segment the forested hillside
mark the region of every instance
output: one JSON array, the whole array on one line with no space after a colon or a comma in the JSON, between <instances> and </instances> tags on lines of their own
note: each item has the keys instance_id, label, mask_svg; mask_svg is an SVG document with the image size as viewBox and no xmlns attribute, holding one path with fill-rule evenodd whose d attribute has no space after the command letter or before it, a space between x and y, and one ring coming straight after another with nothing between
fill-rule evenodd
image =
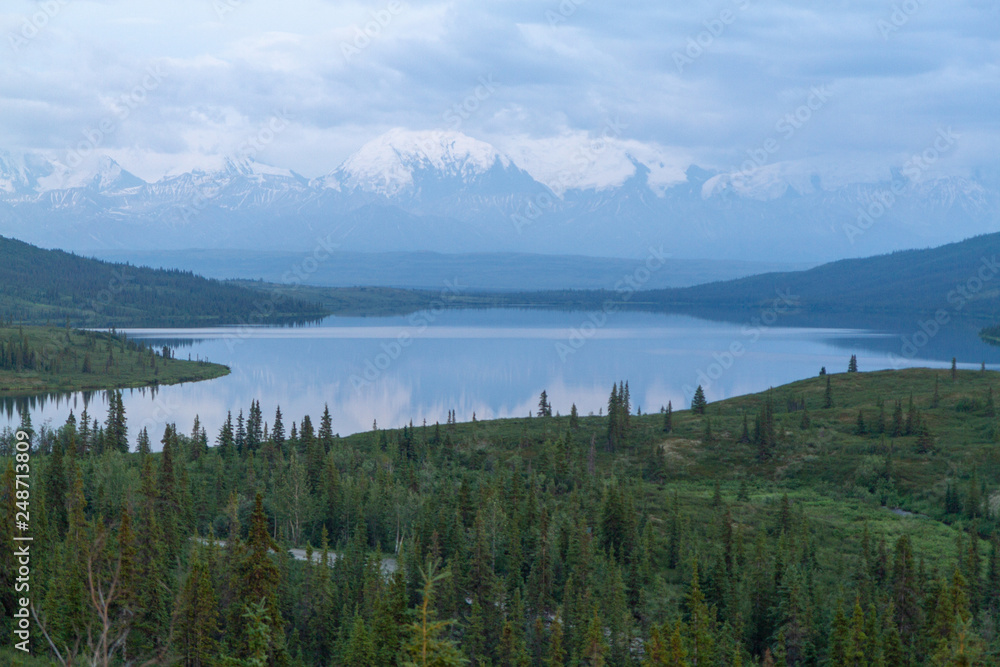
<instances>
[{"instance_id":1,"label":"forested hillside","mask_svg":"<svg viewBox=\"0 0 1000 667\"><path fill-rule=\"evenodd\" d=\"M847 259L829 263L805 271L774 273L676 290L651 292L666 303L727 305L753 307L772 302L779 291L797 296L803 308L813 312L862 312L876 314L890 312L933 312L940 308L959 314L993 318L1000 314L1000 233L994 233L935 248L903 251L861 259Z\"/></svg>"},{"instance_id":2,"label":"forested hillside","mask_svg":"<svg viewBox=\"0 0 1000 667\"><path fill-rule=\"evenodd\" d=\"M1000 319L1000 233L974 237L961 242L929 249L903 251L860 259L844 259L802 271L778 272L676 289L646 289L642 263L636 262L635 271L603 290L572 290L525 292L510 294L468 294L495 306L566 308L596 310L611 302L615 308L730 316L769 307L784 295L794 304L789 311L814 318L832 314L837 316L932 315L942 308L952 318L961 316L991 323ZM466 305L461 299L451 305L458 307ZM825 320L831 327L836 320Z\"/></svg>"},{"instance_id":3,"label":"forested hillside","mask_svg":"<svg viewBox=\"0 0 1000 667\"><path fill-rule=\"evenodd\" d=\"M75 326L107 327L257 323L278 323L284 321L317 318L327 314L319 306L291 297L273 298L259 291L197 276L189 272L155 269L98 261L56 250L46 250L12 239L0 237L0 320L35 324L68 322Z\"/></svg>"},{"instance_id":4,"label":"forested hillside","mask_svg":"<svg viewBox=\"0 0 1000 667\"><path fill-rule=\"evenodd\" d=\"M920 369L863 373L818 376L760 394L709 404L699 395L691 411L633 411L626 382L613 387L605 414L554 416L545 395L534 418L410 426L338 438L335 409L314 420L252 405L210 436L200 425L167 428L160 452L151 453L146 433L132 434L133 454L121 451L125 416L117 411L103 424L81 414L56 430L38 428L32 437L32 598L39 620L32 639L36 656L104 656L137 664L245 665L600 665L996 665L1000 659L1000 424L994 394L998 373ZM11 640L11 525L2 525L3 646ZM14 467L1 460L0 518L14 517ZM302 561L291 557L289 547L307 548ZM12 437L6 433L3 454L10 457Z\"/></svg>"}]
</instances>

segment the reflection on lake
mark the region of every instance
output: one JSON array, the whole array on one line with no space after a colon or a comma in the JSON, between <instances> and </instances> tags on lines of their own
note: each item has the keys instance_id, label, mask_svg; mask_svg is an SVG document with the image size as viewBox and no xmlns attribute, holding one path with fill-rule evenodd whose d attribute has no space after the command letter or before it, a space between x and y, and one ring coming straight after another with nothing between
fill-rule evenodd
<instances>
[{"instance_id":1,"label":"reflection on lake","mask_svg":"<svg viewBox=\"0 0 1000 667\"><path fill-rule=\"evenodd\" d=\"M957 322L911 352L899 337L919 331L917 321L898 323L889 334L850 329L762 326L748 318L740 325L677 315L620 312L606 317L577 312L493 310L371 318L329 318L316 325L292 328L127 329L134 338L174 347L178 358L204 358L231 366L233 372L224 378L150 390L125 390L123 396L131 441L144 425L157 444L165 423L174 422L186 433L198 414L212 442L228 411L246 411L252 399L259 399L266 419L272 422L275 408L280 404L287 429L308 413L316 423L325 403L330 405L335 431L346 434L378 427L445 421L452 408L460 420L523 416L536 409L539 392L546 390L554 409L566 415L575 402L582 415L605 409L612 382L628 379L634 406L652 412L671 401L676 409L687 407L695 385L702 384L710 401L761 390L816 374L823 365L831 372L845 371L850 354L857 354L861 371L906 366L947 366L955 355L966 368L1000 365L1000 351L978 341L974 328ZM90 415L104 421L107 400L103 392L27 400L35 427L50 419L53 426L62 425L71 409L78 415L86 403ZM17 424L15 400L2 403L6 424Z\"/></svg>"}]
</instances>

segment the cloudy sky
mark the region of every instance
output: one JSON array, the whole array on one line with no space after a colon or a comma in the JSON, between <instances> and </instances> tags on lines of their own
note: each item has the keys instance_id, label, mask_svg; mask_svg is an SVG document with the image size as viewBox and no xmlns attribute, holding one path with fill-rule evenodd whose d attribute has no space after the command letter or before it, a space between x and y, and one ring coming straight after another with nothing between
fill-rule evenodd
<instances>
[{"instance_id":1,"label":"cloudy sky","mask_svg":"<svg viewBox=\"0 0 1000 667\"><path fill-rule=\"evenodd\" d=\"M826 3L756 0L603 2L598 0L487 0L352 2L313 0L45 0L6 0L0 18L0 149L46 151L61 157L89 142L147 180L198 166L211 167L249 141L260 143L257 159L313 177L327 173L367 141L392 128L455 129L498 146L540 179L550 178L565 163L590 150L595 185L628 172L627 153L655 166L655 178L665 182L680 178L688 164L732 170L755 156L768 163L809 163L831 174L883 173L933 145L937 131L950 127L960 138L936 168L965 172L978 169L994 173L1000 149L1000 5L993 0L841 0Z\"/></svg>"}]
</instances>

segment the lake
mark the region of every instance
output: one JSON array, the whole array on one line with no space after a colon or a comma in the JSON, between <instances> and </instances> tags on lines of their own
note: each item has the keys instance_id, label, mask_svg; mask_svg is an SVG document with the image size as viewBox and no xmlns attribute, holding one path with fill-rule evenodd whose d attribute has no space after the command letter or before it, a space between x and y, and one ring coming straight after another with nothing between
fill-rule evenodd
<instances>
[{"instance_id":1,"label":"lake","mask_svg":"<svg viewBox=\"0 0 1000 667\"><path fill-rule=\"evenodd\" d=\"M449 409L461 420L525 416L536 409L540 392L545 389L554 410L567 415L574 402L582 415L604 411L613 381L628 380L634 408L655 412L670 401L675 409L686 408L696 385L702 384L710 401L761 390L817 374L823 365L831 372L844 372L851 354L857 354L861 371L910 366L946 367L955 355L963 368L1000 367L999 350L979 342L974 327L954 323L928 336L916 318L873 330L784 326L780 315L729 323L678 315L624 312L610 314L519 310L421 312L405 316L356 318L331 317L312 326L280 327L125 330L135 338L173 347L177 358L201 358L229 365L233 372L225 378L148 390L125 390L123 397L131 441L145 425L157 446L165 424L172 422L188 433L197 414L213 441L228 411L246 413L252 399L259 400L268 423L280 404L287 430L306 413L317 423L325 404L329 404L336 431L343 435L370 429L376 421L380 428L446 421ZM86 403L90 415L104 421L107 398L98 393L27 399L34 425L61 426L71 409L79 416ZM0 426L17 424L15 400L6 400Z\"/></svg>"}]
</instances>

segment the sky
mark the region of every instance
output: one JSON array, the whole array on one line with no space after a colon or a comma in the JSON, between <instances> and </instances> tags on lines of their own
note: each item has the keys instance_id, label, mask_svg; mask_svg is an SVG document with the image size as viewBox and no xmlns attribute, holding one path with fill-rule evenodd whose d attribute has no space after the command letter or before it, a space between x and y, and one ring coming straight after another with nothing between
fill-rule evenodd
<instances>
[{"instance_id":1,"label":"sky","mask_svg":"<svg viewBox=\"0 0 1000 667\"><path fill-rule=\"evenodd\" d=\"M632 171L629 155L653 167L652 182L681 181L689 164L731 172L747 164L805 164L831 178L878 177L932 148L941 131L959 137L933 169L964 174L995 173L1000 149L1000 4L992 0L839 0L824 3L759 0L601 2L597 0L490 0L341 2L320 0L43 0L5 0L0 11L0 150L43 151L68 161L73 153L105 153L147 181L194 168L212 168L250 142L257 160L314 177L330 172L363 144L392 128L456 130L495 145L540 180L550 180L570 161L586 163L592 186L621 180Z\"/></svg>"}]
</instances>

